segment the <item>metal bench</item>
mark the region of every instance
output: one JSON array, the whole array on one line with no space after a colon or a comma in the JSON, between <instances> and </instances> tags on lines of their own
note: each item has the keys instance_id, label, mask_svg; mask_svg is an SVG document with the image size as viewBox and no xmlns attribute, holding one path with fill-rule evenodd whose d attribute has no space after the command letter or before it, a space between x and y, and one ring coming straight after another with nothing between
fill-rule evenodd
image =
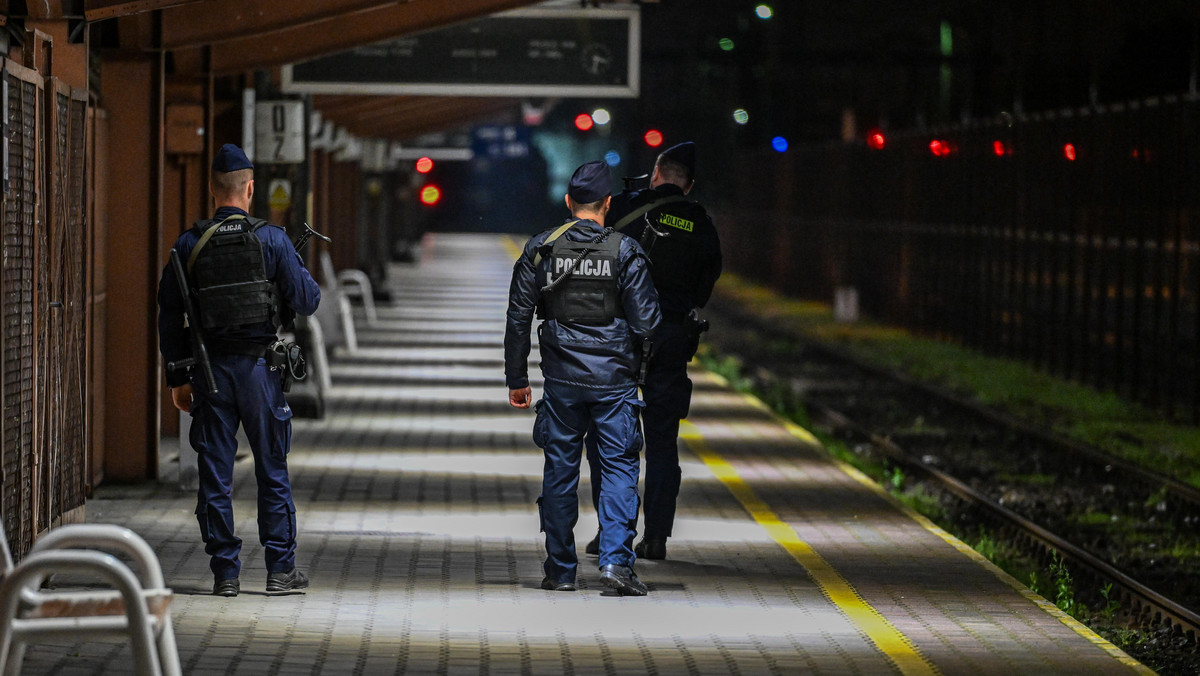
<instances>
[{"instance_id":1,"label":"metal bench","mask_svg":"<svg viewBox=\"0 0 1200 676\"><path fill-rule=\"evenodd\" d=\"M0 522L0 545L4 567L0 588L0 664L5 675L19 674L26 644L40 639L77 638L86 633L125 634L131 642L136 670L139 674L178 676L181 672L169 609L174 595L165 587L159 562L147 542L129 529L112 525L79 524L60 527L39 538L21 562L15 566ZM85 576L90 583L105 583L109 588L91 589L42 589L49 576L66 573ZM102 550L119 552L131 557L140 576L115 556Z\"/></svg>"},{"instance_id":2,"label":"metal bench","mask_svg":"<svg viewBox=\"0 0 1200 676\"><path fill-rule=\"evenodd\" d=\"M337 287L347 299L356 298L362 303L367 326L374 326L378 321L378 315L374 301L373 289L369 277L365 272L355 269L345 269L335 273L331 256L328 251L321 251L320 256L320 263L323 279L327 287Z\"/></svg>"}]
</instances>

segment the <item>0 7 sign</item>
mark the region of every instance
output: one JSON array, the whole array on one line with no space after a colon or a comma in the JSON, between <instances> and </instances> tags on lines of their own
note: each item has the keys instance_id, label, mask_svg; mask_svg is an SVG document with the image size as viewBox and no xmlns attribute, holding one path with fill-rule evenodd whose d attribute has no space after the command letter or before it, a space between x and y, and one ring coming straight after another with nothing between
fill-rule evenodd
<instances>
[{"instance_id":1,"label":"0 7 sign","mask_svg":"<svg viewBox=\"0 0 1200 676\"><path fill-rule=\"evenodd\" d=\"M302 101L281 100L283 101L260 101L255 104L255 162L291 164L304 162L306 158L305 147L305 124L304 105Z\"/></svg>"}]
</instances>

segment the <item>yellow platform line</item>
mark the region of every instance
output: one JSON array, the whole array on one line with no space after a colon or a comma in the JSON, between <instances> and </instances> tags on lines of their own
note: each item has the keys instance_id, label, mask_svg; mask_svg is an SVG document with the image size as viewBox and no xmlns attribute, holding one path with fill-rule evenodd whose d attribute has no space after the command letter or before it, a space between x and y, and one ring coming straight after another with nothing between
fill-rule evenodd
<instances>
[{"instance_id":1,"label":"yellow platform line","mask_svg":"<svg viewBox=\"0 0 1200 676\"><path fill-rule=\"evenodd\" d=\"M782 521L765 502L761 500L731 464L709 446L696 426L685 419L681 424L681 436L692 450L718 479L725 485L751 516L768 534L778 544L802 566L822 592L904 675L941 674L909 639L861 597L857 590L809 545L803 541L792 527Z\"/></svg>"},{"instance_id":2,"label":"yellow platform line","mask_svg":"<svg viewBox=\"0 0 1200 676\"><path fill-rule=\"evenodd\" d=\"M1083 638L1107 653L1119 662L1139 674L1152 676L1155 672L1085 625L1071 616L1012 576L970 546L937 525L931 520L893 497L874 480L850 465L835 458L831 458L842 470L856 481L887 500L928 531L993 573L1002 582L1052 616ZM782 419L764 403L756 398L746 395L754 405L768 411L785 425L791 435L808 444L820 445L819 441L807 430L789 421Z\"/></svg>"},{"instance_id":3,"label":"yellow platform line","mask_svg":"<svg viewBox=\"0 0 1200 676\"><path fill-rule=\"evenodd\" d=\"M770 509L738 474L736 469L706 443L696 426L685 419L681 424L681 437L713 473L733 494L757 523L805 569L824 594L905 675L935 675L940 673L906 636L864 600L858 592L829 564ZM520 256L521 248L513 237L505 237L502 244L514 258ZM803 428L789 424L789 432L815 444L820 443Z\"/></svg>"},{"instance_id":4,"label":"yellow platform line","mask_svg":"<svg viewBox=\"0 0 1200 676\"><path fill-rule=\"evenodd\" d=\"M935 524L929 519L893 497L875 481L847 463L830 456L831 460L844 472L862 485L888 501L923 527L990 571L1006 584L1053 617L1136 673L1151 675L1156 673L1127 654L1121 649L1028 588L971 547ZM823 444L808 430L782 417L757 397L743 392L743 399L751 406L766 413L784 427L790 435L806 445L823 448ZM726 379L718 374L706 371L706 375L724 386L730 385ZM692 447L697 448L705 443L696 429L697 438ZM690 423L684 420L681 429Z\"/></svg>"},{"instance_id":5,"label":"yellow platform line","mask_svg":"<svg viewBox=\"0 0 1200 676\"><path fill-rule=\"evenodd\" d=\"M804 568L826 596L905 674L941 674L914 644L862 598L849 583L761 500L728 462L709 447L694 424L684 419L681 424L681 435L693 451L775 541ZM847 464L830 458L844 471L860 483L883 496L923 526L965 554L992 570L999 578L1082 636L1137 672L1145 674L1153 672L1004 572L974 550L907 506L893 499L871 479ZM821 442L808 430L779 416L758 398L744 393L744 399L754 408L766 411L794 437L806 445L821 447ZM513 234L502 238L502 245L514 260L521 255L523 240ZM727 381L718 374L707 372L709 376L728 386Z\"/></svg>"},{"instance_id":6,"label":"yellow platform line","mask_svg":"<svg viewBox=\"0 0 1200 676\"><path fill-rule=\"evenodd\" d=\"M513 235L506 235L501 240L502 245L511 256L514 261L519 258L523 250L524 241L518 241L517 237Z\"/></svg>"}]
</instances>

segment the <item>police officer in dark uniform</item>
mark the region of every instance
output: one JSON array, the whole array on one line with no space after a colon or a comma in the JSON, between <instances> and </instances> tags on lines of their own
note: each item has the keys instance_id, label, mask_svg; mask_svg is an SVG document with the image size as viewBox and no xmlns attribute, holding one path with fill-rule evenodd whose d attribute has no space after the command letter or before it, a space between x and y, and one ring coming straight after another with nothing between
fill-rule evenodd
<instances>
[{"instance_id":1,"label":"police officer in dark uniform","mask_svg":"<svg viewBox=\"0 0 1200 676\"><path fill-rule=\"evenodd\" d=\"M623 192L614 197L605 224L641 242L651 262L651 274L662 305L663 322L652 339L653 350L642 391L646 404L643 415L646 450L643 538L636 547L637 556L655 561L666 557L666 540L672 533L681 475L677 443L680 420L688 414L692 385L685 368L698 349L699 337L704 327L697 312L708 302L723 265L717 231L703 207L685 197L694 186L695 144L687 141L669 148L659 155L650 178L650 189ZM588 459L594 475L596 467L592 438L588 436ZM595 553L591 542L587 551Z\"/></svg>"},{"instance_id":2,"label":"police officer in dark uniform","mask_svg":"<svg viewBox=\"0 0 1200 676\"><path fill-rule=\"evenodd\" d=\"M527 369L531 325L536 311L543 320L538 329L544 387L543 398L535 404L534 440L545 456L542 493L537 502L547 550L542 589L574 592L578 565L573 530L578 518L578 485L584 433L591 427L595 432L596 459L593 482L598 485L600 580L621 595L644 596L648 590L633 571L642 436L637 422L640 408L636 383L642 342L660 323L659 305L643 251L637 241L602 227L611 199L609 170L603 162L589 162L577 168L569 182L566 202L575 220L531 237L513 268L505 339L505 372L511 406L528 409L531 397Z\"/></svg>"},{"instance_id":3,"label":"police officer in dark uniform","mask_svg":"<svg viewBox=\"0 0 1200 676\"><path fill-rule=\"evenodd\" d=\"M285 364L280 363L277 333L280 316L289 312L311 315L320 303L320 291L282 228L248 216L254 190L253 165L237 145L226 144L216 153L210 176L210 192L217 208L213 218L200 221L178 238L174 246L181 261L187 261L187 278L195 308L205 334L216 393L211 393L199 370L167 372L167 381L175 407L191 414L190 443L198 454L199 486L196 514L214 578L213 594L231 598L239 593L241 539L236 536L231 496L238 427L241 423L249 440L255 464L259 542L263 545L269 594L307 588L309 579L295 567L296 519L287 464L290 445L292 412L285 399L282 382ZM158 290L160 350L165 364L192 357L181 289L170 264L163 274Z\"/></svg>"}]
</instances>

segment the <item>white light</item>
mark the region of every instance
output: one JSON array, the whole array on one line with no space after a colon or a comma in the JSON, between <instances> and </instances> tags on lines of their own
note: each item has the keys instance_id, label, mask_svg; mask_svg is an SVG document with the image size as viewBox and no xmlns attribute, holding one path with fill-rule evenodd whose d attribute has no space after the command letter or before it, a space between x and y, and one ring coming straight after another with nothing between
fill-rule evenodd
<instances>
[{"instance_id":1,"label":"white light","mask_svg":"<svg viewBox=\"0 0 1200 676\"><path fill-rule=\"evenodd\" d=\"M611 120L611 115L606 109L598 108L592 114L593 121L598 125L603 125L608 124Z\"/></svg>"},{"instance_id":2,"label":"white light","mask_svg":"<svg viewBox=\"0 0 1200 676\"><path fill-rule=\"evenodd\" d=\"M740 125L746 125L749 119L749 115L747 111L739 108L733 111L733 118L736 123Z\"/></svg>"}]
</instances>

